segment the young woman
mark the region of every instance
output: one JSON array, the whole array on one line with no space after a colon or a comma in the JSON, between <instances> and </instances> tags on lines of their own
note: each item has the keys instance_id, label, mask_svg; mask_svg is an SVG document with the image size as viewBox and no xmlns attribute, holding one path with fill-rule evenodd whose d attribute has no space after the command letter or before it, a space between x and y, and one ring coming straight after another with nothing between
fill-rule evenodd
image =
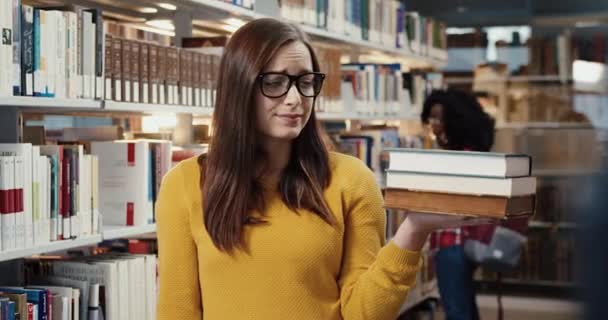
<instances>
[{"instance_id":1,"label":"young woman","mask_svg":"<svg viewBox=\"0 0 608 320\"><path fill-rule=\"evenodd\" d=\"M306 35L295 26L273 19L261 19L250 22L237 31L226 46L221 63L213 122L214 135L207 155L182 162L164 177L157 205L160 287L158 319L219 319L394 319L415 279L420 257L419 252L431 231L442 227L460 225L462 221L456 218L412 213L400 227L393 239L385 245L383 199L372 172L358 159L328 151L322 141L314 111L314 102L321 89L324 77Z\"/></svg>"},{"instance_id":2,"label":"young woman","mask_svg":"<svg viewBox=\"0 0 608 320\"><path fill-rule=\"evenodd\" d=\"M435 257L438 286L447 320L478 320L479 316L473 280L473 272L477 266L465 256L463 246L465 239L475 239L488 242L494 230L494 225L481 225L469 227L442 230L432 234L431 247L437 251ZM493 145L494 137L494 121L489 115L485 113L475 97L459 91L450 90L446 91L437 90L431 93L425 101L421 117L424 124L430 125L439 148L451 150L489 151Z\"/></svg>"}]
</instances>

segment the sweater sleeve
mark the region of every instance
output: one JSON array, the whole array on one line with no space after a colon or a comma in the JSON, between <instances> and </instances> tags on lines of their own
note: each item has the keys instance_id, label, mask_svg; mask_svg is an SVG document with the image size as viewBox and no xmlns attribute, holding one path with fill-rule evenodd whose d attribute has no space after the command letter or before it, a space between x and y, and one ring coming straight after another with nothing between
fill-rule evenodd
<instances>
[{"instance_id":1,"label":"sweater sleeve","mask_svg":"<svg viewBox=\"0 0 608 320\"><path fill-rule=\"evenodd\" d=\"M156 204L157 230L159 258L159 296L157 310L157 320L182 319L202 319L201 293L199 287L197 253L196 246L190 228L188 203L186 197L182 168L178 166L169 172L163 179Z\"/></svg>"},{"instance_id":2,"label":"sweater sleeve","mask_svg":"<svg viewBox=\"0 0 608 320\"><path fill-rule=\"evenodd\" d=\"M385 240L385 229L386 217L383 205L383 198L373 173L361 163L355 168L349 168L351 172L357 172L352 181L344 192L345 211L345 236L342 268L339 282L341 289L341 307L343 318L351 320L360 319L376 320L395 319L402 305L405 301L409 290L415 283L416 275L420 267L420 253L403 250L392 242L382 247Z\"/></svg>"}]
</instances>

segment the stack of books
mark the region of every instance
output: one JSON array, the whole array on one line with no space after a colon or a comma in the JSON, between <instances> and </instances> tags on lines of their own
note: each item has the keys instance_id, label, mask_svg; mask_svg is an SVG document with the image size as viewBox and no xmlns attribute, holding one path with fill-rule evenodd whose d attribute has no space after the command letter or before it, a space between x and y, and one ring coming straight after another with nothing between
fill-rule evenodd
<instances>
[{"instance_id":1,"label":"stack of books","mask_svg":"<svg viewBox=\"0 0 608 320\"><path fill-rule=\"evenodd\" d=\"M386 181L385 204L388 208L440 214L444 214L501 219L532 216L535 210L536 178L531 176L532 159L528 155L432 150L410 149L388 149L390 160Z\"/></svg>"}]
</instances>

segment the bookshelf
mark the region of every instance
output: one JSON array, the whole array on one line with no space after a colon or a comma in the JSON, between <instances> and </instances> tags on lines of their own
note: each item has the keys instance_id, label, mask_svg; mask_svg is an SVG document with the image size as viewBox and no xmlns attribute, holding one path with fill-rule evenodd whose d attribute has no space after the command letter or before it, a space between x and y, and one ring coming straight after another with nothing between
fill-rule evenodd
<instances>
[{"instance_id":1,"label":"bookshelf","mask_svg":"<svg viewBox=\"0 0 608 320\"><path fill-rule=\"evenodd\" d=\"M109 240L138 237L157 232L155 223L150 225L126 227L127 226L103 226L101 234L68 240L55 241L31 248L10 250L6 251L0 251L0 262L12 260L37 255L68 250L81 247L93 246L105 240Z\"/></svg>"},{"instance_id":2,"label":"bookshelf","mask_svg":"<svg viewBox=\"0 0 608 320\"><path fill-rule=\"evenodd\" d=\"M102 105L102 101L98 100L84 99L71 99L49 98L30 97L22 96L20 97L0 97L0 107L39 108L58 109L75 110L84 110L97 111L101 110Z\"/></svg>"},{"instance_id":3,"label":"bookshelf","mask_svg":"<svg viewBox=\"0 0 608 320\"><path fill-rule=\"evenodd\" d=\"M47 253L67 250L82 247L94 245L102 241L102 235L92 235L94 236L89 236L72 240L64 240L51 242L46 244L25 249L19 249L0 252L0 262L12 260Z\"/></svg>"},{"instance_id":4,"label":"bookshelf","mask_svg":"<svg viewBox=\"0 0 608 320\"><path fill-rule=\"evenodd\" d=\"M102 227L102 236L103 240L111 240L115 239L136 237L156 232L156 224L149 224L151 225L137 226L128 227L122 226L108 226L106 225Z\"/></svg>"},{"instance_id":5,"label":"bookshelf","mask_svg":"<svg viewBox=\"0 0 608 320\"><path fill-rule=\"evenodd\" d=\"M103 101L103 110L108 111L134 112L149 113L161 112L170 113L185 113L197 116L203 116L210 117L213 112L213 108L188 106L170 105L153 104L137 103L130 103L111 101Z\"/></svg>"}]
</instances>

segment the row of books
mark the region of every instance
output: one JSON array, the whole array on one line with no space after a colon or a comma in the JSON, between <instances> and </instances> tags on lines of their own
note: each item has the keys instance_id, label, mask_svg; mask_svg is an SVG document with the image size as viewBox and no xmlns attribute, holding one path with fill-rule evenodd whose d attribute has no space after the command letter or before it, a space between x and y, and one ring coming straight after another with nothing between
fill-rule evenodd
<instances>
[{"instance_id":1,"label":"row of books","mask_svg":"<svg viewBox=\"0 0 608 320\"><path fill-rule=\"evenodd\" d=\"M0 315L2 319L91 320L105 319L110 320L155 319L157 299L157 257L153 254L134 254L115 252L110 252L102 254L82 256L64 255L26 259L24 266L24 286L0 286L0 308L6 303L14 303L14 312Z\"/></svg>"},{"instance_id":2,"label":"row of books","mask_svg":"<svg viewBox=\"0 0 608 320\"><path fill-rule=\"evenodd\" d=\"M80 237L98 233L99 223L99 202L97 185L98 175L98 157L84 154L82 145L57 145L33 146L29 144L0 144L1 164L0 178L2 182L0 189L2 196L0 200L1 208L0 230L2 251L32 247L53 241Z\"/></svg>"},{"instance_id":3,"label":"row of books","mask_svg":"<svg viewBox=\"0 0 608 320\"><path fill-rule=\"evenodd\" d=\"M102 12L97 9L87 9L75 6L51 7L34 7L22 4L20 0L6 0L0 5L1 27L3 31L3 41L0 47L0 65L4 71L0 76L0 96L21 95L64 98L102 98L103 90L103 29Z\"/></svg>"},{"instance_id":4,"label":"row of books","mask_svg":"<svg viewBox=\"0 0 608 320\"><path fill-rule=\"evenodd\" d=\"M211 107L214 105L216 82L218 75L220 57L216 55L199 53L192 50L157 45L149 43L119 38L106 35L105 41L105 99L110 100L128 102Z\"/></svg>"},{"instance_id":5,"label":"row of books","mask_svg":"<svg viewBox=\"0 0 608 320\"><path fill-rule=\"evenodd\" d=\"M411 74L405 74L401 72L401 66L397 64L385 65L387 64L347 64L342 66L342 72L343 82L350 86L345 86L342 96L345 105L354 107L354 111L359 114L378 115L388 115L403 114L410 110L412 103L412 95L410 90L414 90L413 86L419 83L413 84L406 78ZM420 89L424 90L424 86L417 86L416 90ZM408 87L404 86L404 81L407 81Z\"/></svg>"},{"instance_id":6,"label":"row of books","mask_svg":"<svg viewBox=\"0 0 608 320\"><path fill-rule=\"evenodd\" d=\"M162 178L172 166L171 141L127 141L93 142L87 148L91 154L85 154L84 145L52 145L34 146L28 143L18 144L0 144L0 250L4 251L34 247L54 241L84 237L99 233L100 225L125 226L139 226L155 222L154 204Z\"/></svg>"},{"instance_id":7,"label":"row of books","mask_svg":"<svg viewBox=\"0 0 608 320\"><path fill-rule=\"evenodd\" d=\"M445 24L431 18L424 17L415 12L406 11L406 5L399 1L363 0L330 1L326 0L317 1L313 0L288 0L281 2L281 15L286 19L299 22L340 34L346 35L355 39L369 41L390 47L442 59L446 58L444 53L437 52L437 50L445 50L447 46L446 28Z\"/></svg>"}]
</instances>

